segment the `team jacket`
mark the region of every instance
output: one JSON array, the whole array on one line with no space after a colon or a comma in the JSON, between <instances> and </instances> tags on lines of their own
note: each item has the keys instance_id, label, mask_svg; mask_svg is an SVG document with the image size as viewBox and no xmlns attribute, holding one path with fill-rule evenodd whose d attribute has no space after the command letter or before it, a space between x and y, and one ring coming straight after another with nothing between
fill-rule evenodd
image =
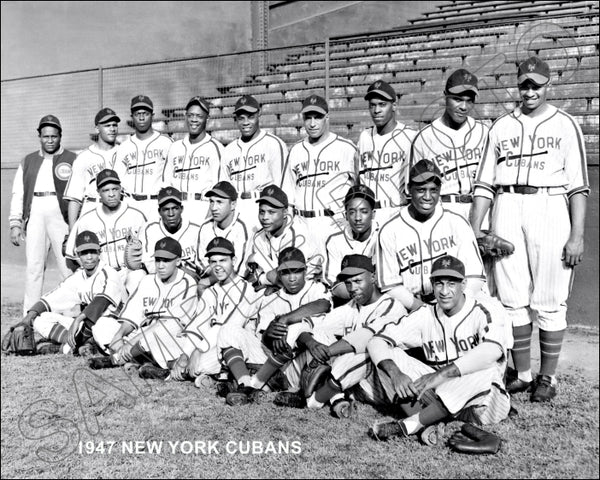
<instances>
[{"instance_id":1,"label":"team jacket","mask_svg":"<svg viewBox=\"0 0 600 480\"><path fill-rule=\"evenodd\" d=\"M117 147L116 146L109 150L100 150L96 144L92 144L78 155L73 164L73 171L65 189L64 198L81 203L86 199L97 199L98 195L97 193L96 180L98 173L105 169L114 167L116 157Z\"/></svg>"}]
</instances>

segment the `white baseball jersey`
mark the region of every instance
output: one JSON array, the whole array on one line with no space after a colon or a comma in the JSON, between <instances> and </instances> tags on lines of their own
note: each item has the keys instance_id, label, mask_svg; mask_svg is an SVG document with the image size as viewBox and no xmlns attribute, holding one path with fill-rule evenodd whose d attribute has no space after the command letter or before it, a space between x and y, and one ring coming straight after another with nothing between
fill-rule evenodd
<instances>
[{"instance_id":1,"label":"white baseball jersey","mask_svg":"<svg viewBox=\"0 0 600 480\"><path fill-rule=\"evenodd\" d=\"M118 146L114 167L126 192L130 194L143 195L156 195L163 184L163 174L169 150L173 143L169 137L162 135L158 132L154 132L149 138L140 141L134 133Z\"/></svg>"},{"instance_id":2,"label":"white baseball jersey","mask_svg":"<svg viewBox=\"0 0 600 480\"><path fill-rule=\"evenodd\" d=\"M165 227L162 220L146 222L138 234L138 238L142 244L142 261L148 273L155 273L154 250L156 242L165 237L170 237L178 241L182 248L182 261L194 266L197 252L198 237L200 226L183 218L180 228L175 233L170 233Z\"/></svg>"},{"instance_id":3,"label":"white baseball jersey","mask_svg":"<svg viewBox=\"0 0 600 480\"><path fill-rule=\"evenodd\" d=\"M332 285L337 283L337 276L341 270L341 264L345 255L358 254L373 258L374 264L379 231L380 228L378 223L373 219L371 233L368 238L363 241L355 240L353 237L351 228L347 223L342 230L337 231L328 237L325 243L325 247L326 251L323 270L325 280Z\"/></svg>"},{"instance_id":4,"label":"white baseball jersey","mask_svg":"<svg viewBox=\"0 0 600 480\"><path fill-rule=\"evenodd\" d=\"M199 143L191 144L188 135L182 139L175 142L170 147L164 172L164 184L173 186L182 192L186 192L188 196L197 194L202 195L209 190L216 184L221 176L221 160L224 150L223 144L207 134Z\"/></svg>"},{"instance_id":5,"label":"white baseball jersey","mask_svg":"<svg viewBox=\"0 0 600 480\"><path fill-rule=\"evenodd\" d=\"M461 215L445 210L439 203L432 217L424 222L420 222L412 218L407 206L402 208L399 214L387 221L380 229L376 263L380 287L385 291L397 285L403 285L413 294L429 295L432 291L430 280L431 266L436 259L446 255L452 255L461 260L465 266L465 274L467 278L485 279L482 262L474 234L469 224Z\"/></svg>"},{"instance_id":6,"label":"white baseball jersey","mask_svg":"<svg viewBox=\"0 0 600 480\"><path fill-rule=\"evenodd\" d=\"M343 200L349 188L354 185L356 177L357 149L352 142L333 133L329 132L326 138L314 146L306 139L295 144L290 150L284 175L284 181L287 185L291 185L292 191L286 191L290 202L299 210L308 211L315 211L329 209L336 213L343 211Z\"/></svg>"},{"instance_id":7,"label":"white baseball jersey","mask_svg":"<svg viewBox=\"0 0 600 480\"><path fill-rule=\"evenodd\" d=\"M362 131L359 138L358 147L360 156L359 173L360 183L369 187L375 193L375 197L382 207L401 207L401 194L407 173L411 144L416 134L415 130L397 122L395 128L390 132L384 135L378 134L376 127L372 126Z\"/></svg>"},{"instance_id":8,"label":"white baseball jersey","mask_svg":"<svg viewBox=\"0 0 600 480\"><path fill-rule=\"evenodd\" d=\"M99 172L107 168L112 169L116 158L117 146L107 150L100 149L97 144L93 144L78 154L73 164L72 173L65 190L64 197L66 199L82 203L86 200L96 201L98 197L96 183L96 178Z\"/></svg>"},{"instance_id":9,"label":"white baseball jersey","mask_svg":"<svg viewBox=\"0 0 600 480\"><path fill-rule=\"evenodd\" d=\"M80 232L88 230L96 234L100 240L101 252L101 259L109 265L118 271L126 267L124 255L128 237L136 237L146 221L144 214L135 208L122 202L117 210L108 214L104 212L102 204L80 217L74 225L67 242L66 251L66 257L74 260L78 258L75 252L75 239Z\"/></svg>"},{"instance_id":10,"label":"white baseball jersey","mask_svg":"<svg viewBox=\"0 0 600 480\"><path fill-rule=\"evenodd\" d=\"M197 253L196 263L204 269L208 267L208 260L205 256L208 244L216 237L220 237L228 239L234 246L237 261L235 265L235 272L243 275L247 263L247 259L250 254L252 246L252 238L255 232L244 220L240 219L239 214L235 213L234 220L229 226L224 229L219 228L217 224L213 220L209 220L203 223L200 227L198 238Z\"/></svg>"}]
</instances>

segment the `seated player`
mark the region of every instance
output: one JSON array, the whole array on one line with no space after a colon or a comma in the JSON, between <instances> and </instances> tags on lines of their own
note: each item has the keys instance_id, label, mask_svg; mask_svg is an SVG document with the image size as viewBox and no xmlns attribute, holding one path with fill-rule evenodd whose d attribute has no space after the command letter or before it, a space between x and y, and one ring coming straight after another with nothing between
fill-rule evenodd
<instances>
[{"instance_id":1,"label":"seated player","mask_svg":"<svg viewBox=\"0 0 600 480\"><path fill-rule=\"evenodd\" d=\"M512 337L504 309L498 302L484 294L480 294L483 300L465 295L466 286L465 265L453 256L445 256L433 262L431 280L437 305L424 305L409 315L389 325L373 337L367 348L372 361L377 368L376 375L382 388L373 388L373 392L383 392L383 398L373 398L374 403L398 403L403 420L374 424L369 433L377 439L383 440L395 435L409 436L418 433L427 444L429 434L436 424L451 418L455 418L481 425L496 423L506 418L510 409L510 398L505 390L503 379L507 358L507 349L512 347ZM421 347L427 363L423 363L407 354L404 349Z\"/></svg>"}]
</instances>

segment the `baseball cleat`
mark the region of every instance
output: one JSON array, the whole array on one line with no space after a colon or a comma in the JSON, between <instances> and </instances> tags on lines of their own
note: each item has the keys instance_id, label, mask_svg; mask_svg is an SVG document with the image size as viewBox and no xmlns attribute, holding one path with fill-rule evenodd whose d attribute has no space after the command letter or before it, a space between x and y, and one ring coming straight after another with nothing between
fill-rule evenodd
<instances>
[{"instance_id":1,"label":"baseball cleat","mask_svg":"<svg viewBox=\"0 0 600 480\"><path fill-rule=\"evenodd\" d=\"M88 365L91 369L99 369L112 368L117 367L112 362L110 357L106 356L98 356L87 359Z\"/></svg>"},{"instance_id":2,"label":"baseball cleat","mask_svg":"<svg viewBox=\"0 0 600 480\"><path fill-rule=\"evenodd\" d=\"M376 422L373 426L369 428L368 435L372 438L379 441L385 441L394 436L399 436L408 437L407 431L403 421L393 421L380 421Z\"/></svg>"},{"instance_id":3,"label":"baseball cleat","mask_svg":"<svg viewBox=\"0 0 600 480\"><path fill-rule=\"evenodd\" d=\"M546 402L552 400L556 395L556 387L552 384L552 380L550 376L546 375L539 375L536 379L536 384L533 392L531 396L531 402Z\"/></svg>"},{"instance_id":4,"label":"baseball cleat","mask_svg":"<svg viewBox=\"0 0 600 480\"><path fill-rule=\"evenodd\" d=\"M55 354L60 353L61 349L61 345L51 342L42 342L37 345L36 350L37 354L43 355L48 354Z\"/></svg>"},{"instance_id":5,"label":"baseball cleat","mask_svg":"<svg viewBox=\"0 0 600 480\"><path fill-rule=\"evenodd\" d=\"M226 398L228 394L234 391L234 389L232 383L228 381L223 381L219 380L216 385L217 395L218 396L224 398Z\"/></svg>"},{"instance_id":6,"label":"baseball cleat","mask_svg":"<svg viewBox=\"0 0 600 480\"><path fill-rule=\"evenodd\" d=\"M127 362L123 365L123 369L129 374L136 373L138 373L139 369L142 366L138 363L132 362Z\"/></svg>"},{"instance_id":7,"label":"baseball cleat","mask_svg":"<svg viewBox=\"0 0 600 480\"><path fill-rule=\"evenodd\" d=\"M350 401L342 398L336 401L331 405L331 409L334 416L340 419L350 418L354 409L354 404Z\"/></svg>"},{"instance_id":8,"label":"baseball cleat","mask_svg":"<svg viewBox=\"0 0 600 480\"><path fill-rule=\"evenodd\" d=\"M419 438L423 444L430 446L434 446L439 444L444 434L445 430L444 424L440 423L435 424L427 426L421 430L418 434Z\"/></svg>"},{"instance_id":9,"label":"baseball cleat","mask_svg":"<svg viewBox=\"0 0 600 480\"><path fill-rule=\"evenodd\" d=\"M154 379L165 380L170 374L170 369L164 369L149 363L146 363L139 368L138 373L140 378L149 379Z\"/></svg>"},{"instance_id":10,"label":"baseball cleat","mask_svg":"<svg viewBox=\"0 0 600 480\"><path fill-rule=\"evenodd\" d=\"M513 394L521 392L530 391L533 387L533 381L527 382L522 380L518 378L514 378L507 381L506 386L506 390L509 394Z\"/></svg>"},{"instance_id":11,"label":"baseball cleat","mask_svg":"<svg viewBox=\"0 0 600 480\"><path fill-rule=\"evenodd\" d=\"M255 403L259 404L264 397L265 392L259 390L252 387L248 387L242 386L236 391L228 393L226 397L226 403L231 406L237 406L244 405L250 403Z\"/></svg>"},{"instance_id":12,"label":"baseball cleat","mask_svg":"<svg viewBox=\"0 0 600 480\"><path fill-rule=\"evenodd\" d=\"M194 384L196 388L207 388L211 386L215 383L213 379L210 376L202 374L201 375L195 378L194 380Z\"/></svg>"},{"instance_id":13,"label":"baseball cleat","mask_svg":"<svg viewBox=\"0 0 600 480\"><path fill-rule=\"evenodd\" d=\"M294 408L302 408L306 407L306 399L302 394L298 392L294 392L284 391L285 392L280 392L275 396L274 405Z\"/></svg>"},{"instance_id":14,"label":"baseball cleat","mask_svg":"<svg viewBox=\"0 0 600 480\"><path fill-rule=\"evenodd\" d=\"M81 345L78 349L78 354L83 358L89 358L99 354L99 352L97 347L96 347L95 343L91 342L86 342L85 344Z\"/></svg>"}]
</instances>

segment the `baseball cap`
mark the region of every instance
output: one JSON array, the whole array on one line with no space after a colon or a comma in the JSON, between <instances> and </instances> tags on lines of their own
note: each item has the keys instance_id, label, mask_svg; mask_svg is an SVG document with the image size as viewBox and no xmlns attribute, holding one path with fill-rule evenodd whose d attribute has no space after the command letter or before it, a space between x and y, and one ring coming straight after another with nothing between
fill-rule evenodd
<instances>
[{"instance_id":1,"label":"baseball cap","mask_svg":"<svg viewBox=\"0 0 600 480\"><path fill-rule=\"evenodd\" d=\"M397 95L393 87L386 82L382 80L378 80L370 85L364 98L365 100L369 100L372 97L377 96L393 102L397 100Z\"/></svg>"},{"instance_id":2,"label":"baseball cap","mask_svg":"<svg viewBox=\"0 0 600 480\"><path fill-rule=\"evenodd\" d=\"M164 237L156 242L154 250L154 257L157 257L169 259L173 259L178 258L182 256L182 248L179 242L173 238L169 237Z\"/></svg>"},{"instance_id":3,"label":"baseball cap","mask_svg":"<svg viewBox=\"0 0 600 480\"><path fill-rule=\"evenodd\" d=\"M423 183L428 181L433 178L442 179L442 174L436 164L430 160L423 159L418 162L410 169L409 176L409 183Z\"/></svg>"},{"instance_id":4,"label":"baseball cap","mask_svg":"<svg viewBox=\"0 0 600 480\"><path fill-rule=\"evenodd\" d=\"M106 184L110 183L114 183L121 184L118 174L114 170L108 169L104 169L98 174L96 178L96 182L97 188L100 188Z\"/></svg>"},{"instance_id":5,"label":"baseball cap","mask_svg":"<svg viewBox=\"0 0 600 480\"><path fill-rule=\"evenodd\" d=\"M235 250L234 246L231 241L225 238L221 237L216 237L209 242L205 256L209 257L213 255L228 255L234 257L235 255Z\"/></svg>"},{"instance_id":6,"label":"baseball cap","mask_svg":"<svg viewBox=\"0 0 600 480\"><path fill-rule=\"evenodd\" d=\"M131 101L131 112L137 109L144 108L148 109L153 112L153 103L151 99L147 96L143 95L138 95L133 97Z\"/></svg>"},{"instance_id":7,"label":"baseball cap","mask_svg":"<svg viewBox=\"0 0 600 480\"><path fill-rule=\"evenodd\" d=\"M287 247L280 252L278 259L278 264L277 271L280 271L294 269L306 269L306 262L305 257L301 250L297 248L293 247Z\"/></svg>"},{"instance_id":8,"label":"baseball cap","mask_svg":"<svg viewBox=\"0 0 600 480\"><path fill-rule=\"evenodd\" d=\"M518 68L517 81L519 85L523 83L527 80L530 80L539 86L545 85L551 78L549 65L538 57L532 56L520 64Z\"/></svg>"},{"instance_id":9,"label":"baseball cap","mask_svg":"<svg viewBox=\"0 0 600 480\"><path fill-rule=\"evenodd\" d=\"M159 207L166 203L173 201L181 205L182 203L182 193L177 189L173 187L162 187L158 193L158 203Z\"/></svg>"},{"instance_id":10,"label":"baseball cap","mask_svg":"<svg viewBox=\"0 0 600 480\"><path fill-rule=\"evenodd\" d=\"M302 106L301 114L313 111L323 114L327 114L329 112L329 108L327 103L323 97L313 94L308 97L303 101Z\"/></svg>"},{"instance_id":11,"label":"baseball cap","mask_svg":"<svg viewBox=\"0 0 600 480\"><path fill-rule=\"evenodd\" d=\"M209 197L215 196L232 200L232 201L236 201L238 197L238 193L234 186L230 183L226 181L221 181L214 185L212 189L207 192L204 196L208 198Z\"/></svg>"},{"instance_id":12,"label":"baseball cap","mask_svg":"<svg viewBox=\"0 0 600 480\"><path fill-rule=\"evenodd\" d=\"M366 272L374 273L375 268L372 262L371 258L363 255L355 254L344 256L341 265L341 271L339 275L341 277L351 277Z\"/></svg>"},{"instance_id":13,"label":"baseball cap","mask_svg":"<svg viewBox=\"0 0 600 480\"><path fill-rule=\"evenodd\" d=\"M372 208L374 208L376 203L375 195L373 191L368 187L364 185L356 185L349 188L344 200L345 207L351 199L356 198L364 198L368 201Z\"/></svg>"},{"instance_id":14,"label":"baseball cap","mask_svg":"<svg viewBox=\"0 0 600 480\"><path fill-rule=\"evenodd\" d=\"M118 116L115 111L110 108L103 108L96 114L95 119L95 125L102 124L114 119L118 122L120 122L120 118Z\"/></svg>"},{"instance_id":15,"label":"baseball cap","mask_svg":"<svg viewBox=\"0 0 600 480\"><path fill-rule=\"evenodd\" d=\"M438 259L433 263L430 278L443 277L450 277L464 279L465 277L465 268L463 263L455 257L447 255Z\"/></svg>"},{"instance_id":16,"label":"baseball cap","mask_svg":"<svg viewBox=\"0 0 600 480\"><path fill-rule=\"evenodd\" d=\"M445 93L456 94L456 95L467 91L471 91L478 95L478 88L477 86L478 80L476 76L465 69L458 69L449 76L446 83Z\"/></svg>"},{"instance_id":17,"label":"baseball cap","mask_svg":"<svg viewBox=\"0 0 600 480\"><path fill-rule=\"evenodd\" d=\"M273 184L266 187L262 190L260 194L260 198L255 202L260 203L268 203L273 206L280 208L287 208L289 204L287 195L283 190L275 185Z\"/></svg>"},{"instance_id":18,"label":"baseball cap","mask_svg":"<svg viewBox=\"0 0 600 480\"><path fill-rule=\"evenodd\" d=\"M237 113L239 111L245 111L250 113L254 113L260 110L260 105L258 101L253 97L249 95L244 95L238 99L235 105L234 109L234 113Z\"/></svg>"},{"instance_id":19,"label":"baseball cap","mask_svg":"<svg viewBox=\"0 0 600 480\"><path fill-rule=\"evenodd\" d=\"M186 112L191 106L196 105L200 106L206 113L209 113L210 109L210 105L208 101L202 97L198 96L193 96L188 102L185 108Z\"/></svg>"},{"instance_id":20,"label":"baseball cap","mask_svg":"<svg viewBox=\"0 0 600 480\"><path fill-rule=\"evenodd\" d=\"M75 248L76 254L86 250L100 250L100 243L98 238L96 234L88 230L84 230L78 234L75 240Z\"/></svg>"},{"instance_id":21,"label":"baseball cap","mask_svg":"<svg viewBox=\"0 0 600 480\"><path fill-rule=\"evenodd\" d=\"M43 117L40 120L38 127L38 133L42 128L44 126L51 126L57 128L62 132L62 128L59 120L56 116L52 115L47 115Z\"/></svg>"}]
</instances>

